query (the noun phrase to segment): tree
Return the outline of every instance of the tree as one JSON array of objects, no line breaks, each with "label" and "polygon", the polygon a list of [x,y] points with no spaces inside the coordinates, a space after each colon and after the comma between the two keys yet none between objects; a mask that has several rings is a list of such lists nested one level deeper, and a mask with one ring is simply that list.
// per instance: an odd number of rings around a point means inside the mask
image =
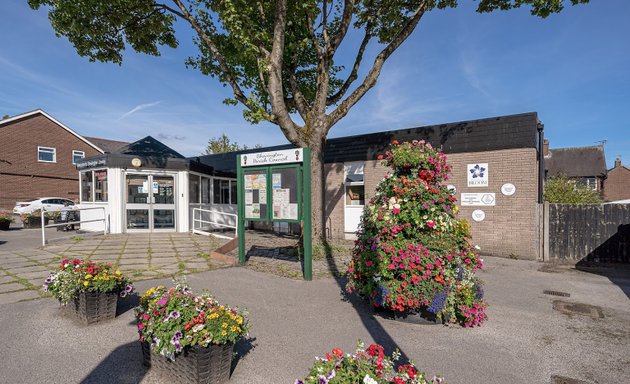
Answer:
[{"label": "tree", "polygon": [[[74,0],[28,0],[31,8],[48,7],[51,24],[58,35],[66,36],[81,56],[86,56],[92,61],[122,63],[122,53],[127,45],[139,52],[159,56],[159,46],[176,47],[175,27],[187,25],[194,32],[199,54],[186,60],[187,65],[218,79],[222,84],[231,88],[234,97],[225,100],[225,104],[243,104],[245,119],[253,123],[268,121],[278,125],[287,140],[298,147],[310,147],[312,152],[312,182],[313,238],[324,241],[324,194],[323,153],[328,133],[376,83],[385,62],[413,32],[423,16],[430,10],[457,7],[457,0],[317,0],[288,1],[284,0],[130,0],[81,2]],[[563,9],[565,0],[479,0],[477,12],[511,9],[530,4],[532,15],[546,17]],[[337,53],[351,27],[363,36],[350,61],[343,64]],[[369,44],[377,44],[379,51],[369,65],[367,74],[356,84]],[[585,3],[589,0],[569,0],[572,4]],[[347,42],[343,49],[350,50]]]},{"label": "tree", "polygon": [[558,176],[548,179],[545,184],[544,195],[544,200],[550,203],[573,204],[598,204],[602,203],[602,199],[598,191],[594,190],[586,185],[582,184],[575,180],[562,176]]},{"label": "tree", "polygon": [[[208,142],[207,148],[204,154],[209,155],[230,152],[250,149],[247,145],[240,145],[236,142],[232,142],[224,132],[220,137],[212,137]],[[253,148],[261,148],[261,144],[256,144]]]}]

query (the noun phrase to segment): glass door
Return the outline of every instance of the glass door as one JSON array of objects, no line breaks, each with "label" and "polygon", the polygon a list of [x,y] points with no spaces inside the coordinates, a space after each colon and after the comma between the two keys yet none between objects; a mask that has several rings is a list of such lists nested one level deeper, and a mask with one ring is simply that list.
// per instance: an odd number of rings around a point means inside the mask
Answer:
[{"label": "glass door", "polygon": [[132,174],[126,174],[126,227],[128,231],[175,231],[175,223],[174,178],[171,176],[167,176]]}]

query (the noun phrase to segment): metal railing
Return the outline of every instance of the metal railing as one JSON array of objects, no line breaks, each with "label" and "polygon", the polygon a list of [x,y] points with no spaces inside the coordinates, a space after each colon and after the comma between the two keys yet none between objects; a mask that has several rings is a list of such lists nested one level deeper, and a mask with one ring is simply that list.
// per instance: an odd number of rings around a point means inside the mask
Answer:
[{"label": "metal railing", "polygon": [[[235,214],[209,210],[200,208],[193,208],[193,227],[192,232],[196,234],[210,235],[211,233],[200,228],[203,225],[208,225],[220,227],[225,228],[231,228],[235,230],[234,237],[225,236],[213,233],[213,235],[218,237],[232,239],[236,237],[236,231],[237,215]],[[233,217],[234,219],[234,224],[227,224],[224,222],[219,222],[213,218],[215,214],[222,216]],[[206,220],[202,219],[202,213],[210,214],[210,220]]]},{"label": "metal railing", "polygon": [[88,208],[79,208],[64,210],[66,212],[76,211],[97,210],[103,210],[103,218],[87,220],[71,221],[46,225],[46,220],[45,216],[46,212],[61,212],[59,211],[46,211],[43,207],[41,210],[41,220],[42,246],[46,246],[46,239],[45,228],[57,227],[62,226],[93,222],[103,222],[103,235],[107,235],[107,217],[105,207],[92,207]]}]

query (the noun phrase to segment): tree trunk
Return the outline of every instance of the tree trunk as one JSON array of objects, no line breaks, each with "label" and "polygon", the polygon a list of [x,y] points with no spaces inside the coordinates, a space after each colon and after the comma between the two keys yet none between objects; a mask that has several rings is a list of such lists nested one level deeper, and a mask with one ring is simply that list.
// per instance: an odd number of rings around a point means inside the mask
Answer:
[{"label": "tree trunk", "polygon": [[326,235],[325,208],[325,188],[324,165],[324,157],[325,137],[313,137],[308,146],[311,150],[311,187],[312,229],[312,239],[313,245],[324,243]]}]

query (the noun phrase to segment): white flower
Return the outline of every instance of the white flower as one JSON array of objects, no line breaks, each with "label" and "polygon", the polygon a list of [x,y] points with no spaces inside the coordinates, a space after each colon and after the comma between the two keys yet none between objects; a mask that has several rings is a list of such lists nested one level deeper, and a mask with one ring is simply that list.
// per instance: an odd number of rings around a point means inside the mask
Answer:
[{"label": "white flower", "polygon": [[477,245],[476,244],[474,248],[477,250],[480,250],[481,248]]},{"label": "white flower", "polygon": [[366,384],[378,384],[377,381],[372,378],[367,374],[366,374],[363,380],[363,383]]}]

